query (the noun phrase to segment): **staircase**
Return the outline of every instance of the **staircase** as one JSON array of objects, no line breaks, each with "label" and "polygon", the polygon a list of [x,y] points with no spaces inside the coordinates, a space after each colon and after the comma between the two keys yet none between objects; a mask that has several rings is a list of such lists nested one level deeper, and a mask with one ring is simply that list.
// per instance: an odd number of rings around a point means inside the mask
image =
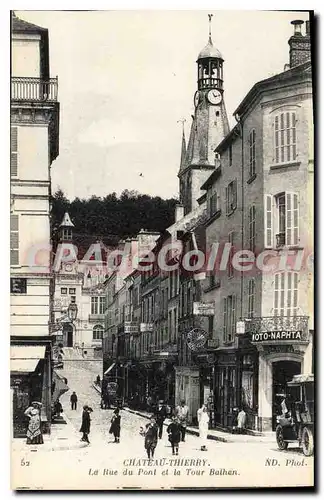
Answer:
[{"label": "staircase", "polygon": [[66,361],[70,361],[75,360],[80,361],[85,359],[85,356],[82,355],[82,349],[78,347],[65,347],[61,350],[63,350],[62,356],[63,358],[63,362]]}]

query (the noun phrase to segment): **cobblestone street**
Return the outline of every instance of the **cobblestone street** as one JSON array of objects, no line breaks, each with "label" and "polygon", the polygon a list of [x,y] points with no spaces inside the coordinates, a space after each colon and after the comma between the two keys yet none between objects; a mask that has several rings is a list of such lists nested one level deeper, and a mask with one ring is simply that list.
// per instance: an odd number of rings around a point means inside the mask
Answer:
[{"label": "cobblestone street", "polygon": [[[305,478],[312,474],[313,458],[305,458],[299,450],[293,447],[284,452],[278,450],[275,441],[262,442],[253,436],[248,443],[208,441],[208,451],[201,451],[199,437],[187,434],[185,443],[181,443],[179,457],[174,457],[164,428],[163,436],[157,446],[154,459],[158,461],[156,467],[147,465],[143,439],[139,433],[139,428],[147,423],[147,419],[124,410],[121,411],[121,443],[115,444],[109,432],[110,421],[113,410],[101,410],[100,405],[100,396],[93,386],[93,381],[100,372],[98,363],[80,362],[66,362],[61,374],[67,378],[70,389],[61,399],[68,424],[75,429],[70,438],[59,438],[60,432],[64,433],[64,424],[58,432],[58,440],[62,439],[63,449],[52,449],[50,453],[46,452],[46,448],[38,447],[35,452],[26,447],[12,457],[18,462],[22,486],[25,474],[32,473],[41,462],[47,485],[49,480],[54,489],[60,489],[60,476],[65,475],[64,483],[71,481],[71,488],[77,482],[81,487],[108,489],[112,481],[120,481],[118,487],[131,487],[154,488],[156,477],[162,474],[162,470],[169,470],[162,479],[165,488],[177,485],[183,487],[199,485],[201,476],[210,475],[215,479],[215,486],[221,486],[235,476],[235,484],[245,485],[244,477],[250,477],[248,482],[251,486],[251,470],[254,470],[253,480],[256,485],[264,485],[265,473],[268,481],[276,481],[277,468],[281,468],[286,484],[305,484]],[[91,445],[84,445],[80,440],[81,413],[83,404],[88,404],[93,408],[90,437]],[[70,407],[70,394],[74,389],[78,396],[78,409],[72,411]],[[180,470],[180,476],[175,483],[174,469]],[[35,477],[35,484],[42,484],[45,478]],[[29,467],[21,466],[21,459],[30,463]],[[55,477],[50,475],[49,470],[55,470]]]}]

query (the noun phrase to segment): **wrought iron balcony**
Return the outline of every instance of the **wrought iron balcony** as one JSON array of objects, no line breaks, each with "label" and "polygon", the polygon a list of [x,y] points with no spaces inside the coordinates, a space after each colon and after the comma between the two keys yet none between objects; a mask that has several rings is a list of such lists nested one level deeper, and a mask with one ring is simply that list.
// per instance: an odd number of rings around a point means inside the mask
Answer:
[{"label": "wrought iron balcony", "polygon": [[252,342],[272,342],[276,341],[301,342],[309,342],[308,316],[270,316],[268,317],[262,317],[252,318],[249,320],[245,320],[246,333],[251,336]]},{"label": "wrought iron balcony", "polygon": [[57,102],[58,86],[58,81],[57,77],[45,81],[41,78],[29,77],[11,77],[11,99],[15,101],[45,102]]},{"label": "wrought iron balcony", "polygon": [[281,232],[276,234],[276,247],[279,248],[283,247],[285,244],[285,232]]}]

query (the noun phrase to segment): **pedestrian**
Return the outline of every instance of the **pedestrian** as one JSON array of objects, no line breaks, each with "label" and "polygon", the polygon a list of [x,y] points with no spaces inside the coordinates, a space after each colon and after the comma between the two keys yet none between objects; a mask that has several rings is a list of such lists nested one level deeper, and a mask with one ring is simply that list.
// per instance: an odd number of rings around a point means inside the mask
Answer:
[{"label": "pedestrian", "polygon": [[80,430],[83,434],[81,440],[90,444],[90,442],[88,436],[90,432],[90,427],[91,423],[90,414],[92,410],[86,405],[83,408],[82,417],[82,421]]},{"label": "pedestrian", "polygon": [[74,390],[70,398],[71,406],[71,410],[77,410],[77,403],[78,399],[75,391]]},{"label": "pedestrian", "polygon": [[172,453],[174,456],[174,454],[178,455],[179,449],[179,444],[181,436],[181,427],[179,421],[176,416],[172,415],[172,421],[167,428],[168,438],[171,444],[172,448]]},{"label": "pedestrian", "polygon": [[57,399],[54,404],[54,416],[59,417],[61,417],[61,413],[63,412],[63,408],[61,403],[60,403],[59,399]]},{"label": "pedestrian", "polygon": [[114,410],[113,415],[111,420],[111,424],[110,428],[109,433],[114,435],[115,441],[113,442],[118,443],[120,442],[120,433],[121,417],[119,413],[119,409],[118,408]]},{"label": "pedestrian", "polygon": [[156,413],[156,419],[159,431],[158,436],[160,440],[162,437],[164,420],[165,420],[167,414],[166,409],[166,407],[163,400],[160,400],[158,404],[157,410]]},{"label": "pedestrian", "polygon": [[155,447],[156,449],[158,438],[158,427],[156,423],[156,420],[154,415],[152,415],[150,419],[150,423],[147,424],[145,428],[144,434],[145,436],[144,445],[149,459],[154,457]]},{"label": "pedestrian", "polygon": [[246,413],[243,408],[241,408],[238,414],[237,419],[237,425],[239,433],[243,433],[246,425]]},{"label": "pedestrian", "polygon": [[181,428],[181,441],[184,442],[185,440],[186,429],[187,425],[189,409],[187,405],[186,404],[185,400],[181,400],[181,404],[177,406],[176,411],[176,415],[179,421]]},{"label": "pedestrian", "polygon": [[96,382],[97,385],[100,386],[101,378],[100,380],[100,375],[97,375]]},{"label": "pedestrian", "polygon": [[207,407],[204,403],[201,408],[197,410],[197,416],[199,428],[199,434],[201,445],[201,450],[203,451],[207,451],[207,437],[208,431],[209,417],[207,409]]},{"label": "pedestrian", "polygon": [[26,444],[43,444],[43,438],[41,430],[41,420],[40,413],[42,405],[40,402],[35,401],[34,400],[24,413],[29,419],[27,431],[27,439]]}]

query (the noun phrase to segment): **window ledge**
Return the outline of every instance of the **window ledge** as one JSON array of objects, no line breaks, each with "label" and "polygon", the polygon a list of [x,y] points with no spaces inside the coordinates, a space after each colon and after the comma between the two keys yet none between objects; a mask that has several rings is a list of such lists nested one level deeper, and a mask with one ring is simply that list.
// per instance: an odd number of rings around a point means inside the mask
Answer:
[{"label": "window ledge", "polygon": [[227,215],[227,217],[229,217],[235,212],[236,208],[233,209],[225,215]]},{"label": "window ledge", "polygon": [[217,220],[221,215],[221,210],[217,210],[214,214],[209,217],[205,224],[205,226],[206,226],[210,225],[213,221]]},{"label": "window ledge", "polygon": [[221,287],[221,283],[219,282],[220,283],[216,283],[212,285],[210,285],[205,288],[204,287],[204,292],[208,292],[212,290],[217,289]]},{"label": "window ledge", "polygon": [[250,184],[256,179],[257,175],[256,173],[252,175],[252,177],[251,175],[247,181],[247,184]]},{"label": "window ledge", "polygon": [[284,168],[296,167],[300,166],[301,162],[299,161],[291,161],[293,162],[288,162],[272,164],[270,166],[270,170],[274,170]]}]

